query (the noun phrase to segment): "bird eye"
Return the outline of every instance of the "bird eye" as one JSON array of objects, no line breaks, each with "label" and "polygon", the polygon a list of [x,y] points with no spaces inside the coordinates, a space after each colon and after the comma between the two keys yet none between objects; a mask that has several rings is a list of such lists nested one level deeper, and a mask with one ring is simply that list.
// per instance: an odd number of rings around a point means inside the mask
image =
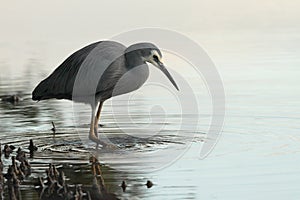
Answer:
[{"label": "bird eye", "polygon": [[157,55],[153,55],[153,59],[156,61],[158,61],[158,56]]}]

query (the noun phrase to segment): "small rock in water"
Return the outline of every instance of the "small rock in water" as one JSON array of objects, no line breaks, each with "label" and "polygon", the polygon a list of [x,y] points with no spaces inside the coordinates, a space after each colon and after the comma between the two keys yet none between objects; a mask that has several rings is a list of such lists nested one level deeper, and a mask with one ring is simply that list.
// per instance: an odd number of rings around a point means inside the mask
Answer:
[{"label": "small rock in water", "polygon": [[146,188],[150,188],[154,185],[153,184],[150,180],[147,180],[146,186],[148,187]]},{"label": "small rock in water", "polygon": [[8,96],[3,96],[1,99],[2,101],[7,102],[14,104],[19,103],[17,102],[21,101],[21,98],[17,95],[6,95]]}]

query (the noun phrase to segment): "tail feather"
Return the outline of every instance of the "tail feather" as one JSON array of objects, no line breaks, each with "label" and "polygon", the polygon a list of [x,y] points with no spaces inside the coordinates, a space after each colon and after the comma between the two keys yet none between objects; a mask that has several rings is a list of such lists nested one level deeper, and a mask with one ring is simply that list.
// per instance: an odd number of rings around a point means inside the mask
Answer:
[{"label": "tail feather", "polygon": [[56,85],[55,81],[48,81],[48,79],[45,79],[36,87],[32,93],[32,100],[37,100],[37,101],[49,99],[53,98],[60,99],[72,99],[72,95],[64,91]]},{"label": "tail feather", "polygon": [[36,100],[41,101],[39,100],[50,99],[46,97],[50,96],[49,95],[48,89],[49,85],[47,86],[46,80],[44,80],[40,83],[39,83],[37,87],[36,87],[32,93],[32,100]]}]

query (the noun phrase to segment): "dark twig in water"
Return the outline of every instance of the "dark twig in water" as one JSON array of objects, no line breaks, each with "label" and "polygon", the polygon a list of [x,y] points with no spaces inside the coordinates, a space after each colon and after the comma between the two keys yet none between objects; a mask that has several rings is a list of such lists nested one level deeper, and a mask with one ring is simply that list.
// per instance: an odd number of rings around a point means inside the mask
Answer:
[{"label": "dark twig in water", "polygon": [[[3,172],[3,164],[0,156],[0,199],[3,199],[3,193],[4,189],[8,189],[7,190],[7,192],[9,199],[14,200],[21,200],[22,198],[21,199],[20,185],[25,178],[25,177],[29,175],[31,171],[31,167],[26,157],[26,155],[24,151],[23,152],[21,148],[18,148],[16,156],[11,156],[11,158],[12,164],[8,166],[7,171],[4,175]],[[1,143],[0,145],[0,155],[1,157],[3,151],[5,157],[5,158],[9,158],[11,153],[15,150],[15,146],[11,145],[5,145],[3,150],[1,148]],[[8,181],[4,182],[4,177]],[[4,184],[7,186],[4,188]]]},{"label": "dark twig in water", "polygon": [[[38,178],[38,185],[40,189],[40,199],[46,200],[47,199],[70,199],[81,200],[88,199],[86,200],[97,199],[102,200],[118,199],[114,195],[107,192],[104,186],[104,182],[102,178],[98,173],[98,170],[96,170],[96,167],[92,167],[93,173],[93,185],[89,190],[83,189],[83,186],[76,184],[75,188],[65,183],[65,176],[62,170],[58,171],[54,165],[50,163],[48,169],[46,169],[47,179],[46,185],[41,177]],[[90,159],[94,161],[93,165],[97,165],[100,163],[95,159]],[[96,178],[100,176],[100,181]],[[87,188],[89,187],[84,187]]]},{"label": "dark twig in water", "polygon": [[0,142],[0,172],[2,173],[3,168],[2,157],[2,147]]},{"label": "dark twig in water", "polygon": [[[53,199],[62,200],[66,199],[83,200],[90,200],[95,199],[104,200],[112,200],[119,199],[113,194],[108,192],[105,186],[104,180],[102,174],[100,162],[94,156],[90,158],[92,175],[93,173],[92,185],[83,185],[79,184],[73,185],[68,185],[66,182],[65,172],[61,169],[57,169],[54,164],[50,163],[48,168],[46,170],[46,179],[41,178],[43,177],[38,177],[38,181],[37,188],[39,188],[39,194],[41,200],[48,200]],[[19,147],[14,156],[14,153],[11,157],[12,164],[7,167],[7,171],[4,175],[2,171],[3,167],[1,157],[0,158],[0,200],[4,198],[3,194],[5,190],[8,195],[8,199],[15,200],[20,200],[22,199],[20,190],[22,183],[31,172],[31,166],[28,161],[26,155],[27,153]],[[1,143],[0,146],[0,151],[3,152],[7,157],[11,154],[15,148],[14,146],[6,144],[3,150],[1,148]],[[29,151],[36,151],[37,148],[31,139],[28,147]],[[126,183],[124,182],[122,187],[126,187]],[[6,182],[4,181],[6,178]]]},{"label": "dark twig in water", "polygon": [[38,148],[38,147],[35,146],[32,139],[30,139],[30,143],[28,148],[30,152],[30,158],[33,158],[35,150],[36,152]]},{"label": "dark twig in water", "polygon": [[100,162],[95,158],[97,157],[93,156],[90,159],[91,164],[92,162],[92,172],[94,176],[93,178],[92,195],[91,194],[92,199],[107,199],[109,200],[118,199],[115,195],[107,192],[102,175],[101,169],[100,166]]},{"label": "dark twig in water", "polygon": [[52,124],[52,129],[51,129],[54,135],[56,134],[56,127],[53,121],[51,122]]},{"label": "dark twig in water", "polygon": [[124,192],[125,192],[127,185],[125,181],[123,179],[121,186],[121,187],[123,191]]},{"label": "dark twig in water", "polygon": [[45,188],[46,187],[41,177],[39,177],[38,180],[38,186],[41,188]]},{"label": "dark twig in water", "polygon": [[76,192],[74,198],[77,200],[81,200],[83,198],[84,194],[80,185],[76,185]]},{"label": "dark twig in water", "polygon": [[24,151],[19,147],[17,151],[16,159],[21,162],[26,160],[27,158],[26,159],[26,155],[25,151]]},{"label": "dark twig in water", "polygon": [[12,199],[16,200],[20,199],[20,193],[19,189],[20,181],[17,176],[14,170],[15,170],[13,165],[10,165],[8,169],[6,174],[4,176],[7,180],[6,185],[7,183],[9,194],[8,192],[10,199]]},{"label": "dark twig in water", "polygon": [[57,170],[55,165],[52,165],[52,169],[53,177],[55,180],[58,180],[59,174],[58,170]]},{"label": "dark twig in water", "polygon": [[[3,198],[4,181],[4,180],[3,171],[2,173],[3,169],[3,165],[2,160],[1,153],[0,154],[0,199],[2,200]],[[1,142],[0,144],[0,152],[1,152]]]},{"label": "dark twig in water", "polygon": [[5,158],[9,158],[10,154],[12,153],[15,148],[13,145],[9,145],[8,147],[7,143],[4,147],[3,151]]}]

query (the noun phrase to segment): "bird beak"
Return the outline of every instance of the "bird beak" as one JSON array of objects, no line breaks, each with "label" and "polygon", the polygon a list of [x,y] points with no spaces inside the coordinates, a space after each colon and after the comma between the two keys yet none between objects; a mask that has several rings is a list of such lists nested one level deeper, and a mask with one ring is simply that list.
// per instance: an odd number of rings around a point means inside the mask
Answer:
[{"label": "bird beak", "polygon": [[168,78],[175,88],[179,91],[179,89],[176,83],[173,78],[168,71],[162,62],[158,61],[153,64],[162,71]]}]

